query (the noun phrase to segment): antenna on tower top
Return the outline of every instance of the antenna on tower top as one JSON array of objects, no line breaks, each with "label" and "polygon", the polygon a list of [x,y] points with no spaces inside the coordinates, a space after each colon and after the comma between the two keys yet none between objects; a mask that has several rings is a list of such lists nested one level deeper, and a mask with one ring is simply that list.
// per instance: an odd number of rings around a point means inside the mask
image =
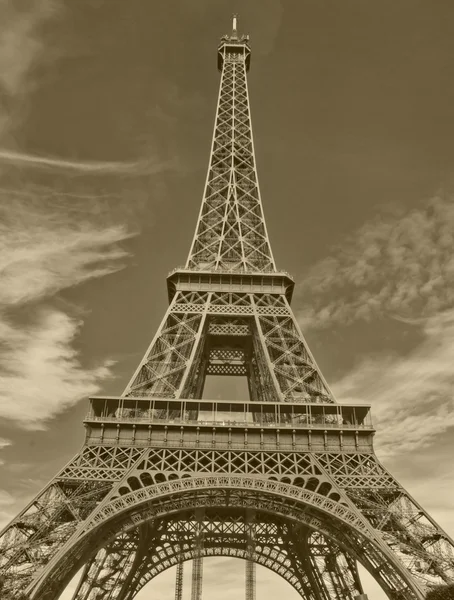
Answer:
[{"label": "antenna on tower top", "polygon": [[236,38],[237,36],[237,18],[238,16],[235,12],[232,17],[232,37]]}]

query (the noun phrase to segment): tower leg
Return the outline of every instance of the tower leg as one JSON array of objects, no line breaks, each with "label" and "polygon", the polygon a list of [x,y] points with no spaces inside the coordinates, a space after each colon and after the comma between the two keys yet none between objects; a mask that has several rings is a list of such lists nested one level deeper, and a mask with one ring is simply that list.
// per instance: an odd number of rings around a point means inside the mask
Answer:
[{"label": "tower leg", "polygon": [[252,511],[248,510],[246,513],[245,529],[246,539],[246,557],[245,577],[246,581],[245,590],[245,600],[256,600],[256,567],[255,558],[254,525],[253,521],[254,519],[254,515]]},{"label": "tower leg", "polygon": [[179,561],[177,565],[176,572],[175,595],[175,600],[182,600],[183,588],[183,576],[184,572],[183,569],[184,567],[183,556],[184,555],[180,554]]},{"label": "tower leg", "polygon": [[199,510],[196,513],[196,518],[195,551],[195,555],[193,560],[192,577],[192,581],[191,600],[202,600],[203,568],[203,511]]},{"label": "tower leg", "polygon": [[142,563],[149,547],[153,544],[155,537],[153,529],[146,524],[138,528],[119,536],[99,551],[86,565],[81,578],[79,585],[71,600],[90,600],[94,597],[98,600],[127,600],[135,590],[134,576]]},{"label": "tower leg", "polygon": [[254,561],[250,559],[246,559],[246,592],[245,596],[246,600],[256,600],[256,565]]}]

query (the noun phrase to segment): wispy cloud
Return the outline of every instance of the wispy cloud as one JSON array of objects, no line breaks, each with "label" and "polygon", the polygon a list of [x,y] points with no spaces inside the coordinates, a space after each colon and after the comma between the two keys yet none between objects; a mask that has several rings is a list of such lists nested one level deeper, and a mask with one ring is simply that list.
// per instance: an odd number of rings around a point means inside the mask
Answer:
[{"label": "wispy cloud", "polygon": [[371,356],[359,362],[354,369],[332,386],[340,401],[351,402],[372,402],[374,419],[378,430],[376,441],[380,457],[387,458],[398,455],[403,455],[428,446],[438,437],[454,426],[454,371],[452,367],[454,363],[454,310],[449,310],[428,319],[423,329],[425,340],[404,357],[394,352],[385,356]]},{"label": "wispy cloud", "polygon": [[102,175],[107,174],[114,175],[137,174],[151,174],[160,172],[168,168],[173,168],[176,163],[169,161],[166,162],[143,159],[134,161],[79,161],[71,160],[55,157],[49,157],[23,153],[6,149],[0,149],[0,163],[5,163],[21,167],[53,169],[64,170],[88,174],[97,174]]},{"label": "wispy cloud", "polygon": [[[42,429],[47,420],[82,398],[99,390],[100,381],[111,374],[109,361],[90,369],[83,369],[72,345],[82,324],[79,320],[54,308],[45,301],[62,290],[122,269],[127,254],[119,244],[132,235],[125,226],[109,222],[109,216],[93,204],[64,201],[39,202],[15,200],[8,206],[0,206],[0,274],[3,283],[0,294],[0,416],[15,421],[20,427]],[[31,322],[16,317],[15,310],[27,303],[34,303],[35,311]]]},{"label": "wispy cloud", "polygon": [[0,274],[2,281],[0,292],[0,307],[20,304],[54,294],[61,289],[114,272],[123,266],[122,260],[128,255],[117,243],[132,235],[123,224],[101,225],[100,216],[85,203],[85,212],[80,204],[60,202],[46,202],[11,200],[9,205],[0,205]]},{"label": "wispy cloud", "polygon": [[30,77],[30,70],[38,59],[44,46],[40,31],[42,24],[59,13],[61,7],[53,0],[43,0],[39,2],[19,5],[15,0],[4,0],[0,5],[0,97],[4,98],[0,105],[0,132],[4,133],[11,124],[12,111],[17,108],[19,98],[27,92],[32,84]]},{"label": "wispy cloud", "polygon": [[304,328],[319,328],[387,318],[404,321],[418,332],[414,347],[401,352],[391,334],[388,350],[362,358],[353,369],[331,386],[341,401],[370,402],[378,429],[376,443],[380,457],[387,458],[406,455],[418,449],[429,447],[437,437],[454,427],[454,288],[454,203],[452,198],[435,197],[421,208],[404,213],[378,217],[368,222],[325,259],[313,267],[300,288],[310,305],[299,309]]},{"label": "wispy cloud", "polygon": [[308,298],[311,305],[300,308],[300,316],[306,329],[329,326],[334,323],[347,324],[359,319],[368,320],[375,316],[386,315],[402,319],[425,318],[454,305],[454,201],[450,198],[436,197],[420,208],[403,215],[380,217],[368,222],[339,247],[333,249],[331,256],[315,265],[308,274],[304,275],[299,289],[300,297]]}]

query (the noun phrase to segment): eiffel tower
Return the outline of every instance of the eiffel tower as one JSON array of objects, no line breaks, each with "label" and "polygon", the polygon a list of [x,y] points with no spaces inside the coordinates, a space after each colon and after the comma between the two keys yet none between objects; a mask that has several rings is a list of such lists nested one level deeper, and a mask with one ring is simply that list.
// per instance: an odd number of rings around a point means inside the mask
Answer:
[{"label": "eiffel tower", "polygon": [[[374,432],[369,405],[349,405],[336,402],[305,341],[290,306],[294,282],[287,273],[276,269],[265,225],[256,170],[247,84],[251,53],[248,36],[239,36],[234,16],[232,33],[221,38],[217,56],[221,79],[208,173],[195,235],[185,267],[174,270],[167,279],[170,305],[156,334],[123,394],[117,397],[92,397],[85,423],[87,437],[81,450],[0,534],[0,598],[5,599],[56,600],[78,571],[82,573],[73,600],[131,600],[152,578],[172,566],[177,566],[176,599],[181,600],[184,562],[193,559],[192,600],[201,599],[203,561],[208,555],[244,558],[247,600],[255,599],[255,564],[263,565],[283,577],[306,600],[351,600],[364,597],[357,564],[364,566],[392,600],[421,600],[431,586],[454,581],[454,543],[376,458],[372,445]],[[241,376],[248,382],[248,396],[239,400],[202,399],[206,376]]]}]

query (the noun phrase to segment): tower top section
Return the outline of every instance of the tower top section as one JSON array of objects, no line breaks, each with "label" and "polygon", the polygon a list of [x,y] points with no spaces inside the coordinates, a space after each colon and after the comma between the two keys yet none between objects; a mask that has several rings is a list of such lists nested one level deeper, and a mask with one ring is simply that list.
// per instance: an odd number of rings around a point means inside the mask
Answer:
[{"label": "tower top section", "polygon": [[245,60],[246,70],[249,70],[250,62],[250,56],[251,52],[249,42],[249,35],[243,35],[239,36],[237,28],[238,22],[238,15],[233,13],[232,20],[232,30],[231,34],[222,36],[218,49],[218,68],[221,72],[226,56],[233,58],[236,56],[243,55]]},{"label": "tower top section", "polygon": [[221,285],[227,285],[229,293],[234,282],[229,279],[234,273],[239,285],[244,285],[251,274],[273,279],[277,273],[267,233],[260,195],[254,150],[246,72],[249,66],[250,57],[249,36],[238,34],[238,18],[233,14],[231,33],[222,37],[218,49],[218,65],[221,72],[220,85],[211,152],[203,199],[195,234],[183,276],[190,278],[190,285],[200,286],[199,272],[204,272],[208,278],[224,273],[227,278]]}]

